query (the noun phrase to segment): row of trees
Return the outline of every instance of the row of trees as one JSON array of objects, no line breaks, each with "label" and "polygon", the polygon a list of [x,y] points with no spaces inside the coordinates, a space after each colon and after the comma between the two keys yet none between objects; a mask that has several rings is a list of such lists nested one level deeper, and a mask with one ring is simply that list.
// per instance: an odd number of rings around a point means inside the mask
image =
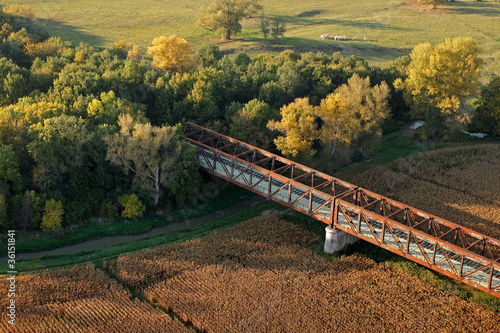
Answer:
[{"label": "row of trees", "polygon": [[[410,57],[398,59],[386,69],[372,68],[360,57],[336,54],[283,52],[279,54],[261,54],[252,59],[245,52],[232,59],[222,53],[216,45],[208,45],[193,52],[188,42],[176,36],[156,38],[148,51],[154,56],[151,64],[142,58],[136,45],[120,42],[110,49],[97,49],[85,44],[74,46],[57,38],[49,38],[27,17],[2,13],[2,20],[13,28],[1,44],[0,70],[3,79],[0,83],[0,225],[23,228],[55,228],[97,216],[112,218],[120,214],[129,217],[140,216],[146,207],[163,208],[192,203],[203,183],[197,172],[199,163],[195,151],[181,140],[182,126],[177,125],[189,120],[269,150],[277,149],[287,156],[310,156],[318,149],[326,149],[332,159],[339,147],[345,148],[354,143],[361,147],[381,132],[380,125],[389,118],[404,119],[410,116],[454,119],[467,109],[463,100],[477,85],[478,51],[473,40],[463,39],[448,41],[441,46],[417,46]],[[491,119],[498,119],[498,80],[494,79],[479,95],[477,111],[483,124],[492,125]],[[435,68],[446,68],[445,75]],[[442,84],[432,85],[436,77]],[[488,129],[497,132],[498,126]],[[408,113],[410,104],[414,112]]]}]

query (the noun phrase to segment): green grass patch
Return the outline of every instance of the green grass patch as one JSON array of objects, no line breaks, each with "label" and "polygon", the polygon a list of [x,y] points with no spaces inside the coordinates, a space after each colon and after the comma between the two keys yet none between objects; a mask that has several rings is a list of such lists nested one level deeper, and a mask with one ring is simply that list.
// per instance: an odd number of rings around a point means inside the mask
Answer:
[{"label": "green grass patch", "polygon": [[[228,207],[250,198],[253,193],[235,185],[228,184],[217,197],[210,198],[208,197],[196,207],[188,209],[174,209],[168,214],[164,216],[146,216],[137,220],[119,219],[104,222],[90,221],[76,227],[53,232],[42,232],[42,231],[22,233],[18,232],[16,236],[16,251],[19,253],[44,251],[79,243],[92,239],[96,239],[108,236],[123,235],[135,235],[145,233],[156,227],[161,227],[173,222],[180,221],[205,215]],[[3,247],[0,252],[2,256],[7,254],[7,248]],[[4,234],[2,241],[7,239]]]}]

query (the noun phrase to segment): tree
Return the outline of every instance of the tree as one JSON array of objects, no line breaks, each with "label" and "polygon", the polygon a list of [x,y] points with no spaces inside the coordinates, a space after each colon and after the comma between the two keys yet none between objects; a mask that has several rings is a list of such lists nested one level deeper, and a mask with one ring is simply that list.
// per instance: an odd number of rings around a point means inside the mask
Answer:
[{"label": "tree", "polygon": [[147,48],[147,53],[153,55],[153,66],[165,72],[171,72],[186,73],[192,71],[196,66],[196,62],[191,54],[191,44],[184,39],[173,35],[171,36],[162,36],[155,38],[152,43],[154,45]]},{"label": "tree", "polygon": [[22,189],[22,178],[19,169],[19,161],[13,148],[12,145],[0,145],[0,193],[9,193],[11,189],[18,191]]},{"label": "tree", "polygon": [[23,196],[20,208],[18,212],[17,218],[19,225],[24,232],[31,224],[32,219],[35,214],[35,206],[34,199],[35,197],[34,192],[26,191]]},{"label": "tree", "polygon": [[263,8],[258,2],[258,0],[214,0],[210,6],[202,10],[202,14],[197,23],[203,28],[207,30],[216,32],[217,35],[225,39],[231,39],[231,36],[240,32],[242,27],[240,22],[243,18],[252,14]]},{"label": "tree", "polygon": [[33,21],[34,19],[35,21],[35,16],[33,11],[29,6],[14,4],[10,5],[3,6],[2,11],[7,14],[14,15],[18,15],[26,17]]},{"label": "tree", "polygon": [[272,36],[277,40],[279,36],[283,37],[283,35],[286,31],[286,27],[284,21],[279,17],[274,17],[270,22],[270,31]]},{"label": "tree", "polygon": [[479,124],[480,130],[496,135],[500,135],[500,77],[496,76],[486,85],[482,88],[477,100],[476,107],[477,105],[475,119]]},{"label": "tree", "polygon": [[407,77],[404,81],[400,79],[395,81],[395,88],[405,88],[413,97],[417,106],[423,106],[429,119],[434,108],[439,109],[441,115],[448,117],[453,116],[463,122],[467,120],[464,105],[465,99],[475,91],[479,84],[479,76],[483,61],[479,56],[480,49],[475,39],[466,37],[461,37],[453,39],[446,39],[444,43],[433,46],[428,43],[417,44],[410,55],[411,60],[406,72]]},{"label": "tree", "polygon": [[33,137],[33,141],[29,143],[27,147],[29,152],[37,163],[48,167],[58,173],[65,173],[78,167],[85,163],[85,150],[86,146],[91,139],[91,133],[88,131],[86,122],[82,119],[73,116],[61,115],[62,116],[45,119],[42,124],[41,122],[31,126],[30,131]]},{"label": "tree", "polygon": [[205,45],[198,50],[195,54],[195,58],[198,63],[202,67],[216,67],[218,62],[224,55],[217,44],[210,43],[210,44]]},{"label": "tree", "polygon": [[11,228],[11,223],[9,219],[8,212],[8,203],[4,194],[0,193],[0,226],[3,230],[7,230],[10,226]]},{"label": "tree", "polygon": [[282,107],[280,111],[282,119],[279,121],[270,121],[267,126],[270,130],[277,130],[284,134],[273,140],[277,148],[286,156],[296,157],[300,152],[310,156],[314,155],[315,151],[312,147],[314,140],[318,139],[319,133],[316,124],[316,112],[314,107],[309,104],[309,98],[297,98],[294,102]]},{"label": "tree", "polygon": [[55,199],[51,199],[46,201],[43,215],[41,225],[42,230],[57,230],[61,228],[62,224],[62,218],[64,214],[64,210],[63,205],[61,201],[56,201]]},{"label": "tree", "polygon": [[[437,8],[438,5],[442,5],[446,3],[447,0],[418,0],[418,3],[422,5],[426,5],[431,4],[433,9]],[[450,0],[452,1],[454,0]]]},{"label": "tree", "polygon": [[267,39],[268,34],[270,33],[270,20],[263,14],[262,13],[260,20],[260,30],[262,33],[265,39]]},{"label": "tree", "polygon": [[122,217],[130,219],[135,219],[138,217],[142,217],[146,209],[146,208],[140,200],[135,194],[129,195],[123,195],[118,198],[119,203],[125,208],[121,213]]},{"label": "tree", "polygon": [[359,123],[353,110],[343,98],[340,93],[332,93],[322,100],[319,108],[318,109],[318,114],[323,122],[320,138],[323,143],[331,146],[330,159],[332,158],[339,144],[348,147],[356,136],[356,133],[359,129]]},{"label": "tree", "polygon": [[246,104],[232,117],[230,127],[229,135],[237,139],[248,143],[252,145],[260,147],[264,149],[269,149],[270,139],[272,135],[266,127],[267,123],[271,120],[278,118],[279,114],[276,109],[272,108],[268,104],[257,99],[254,99]]},{"label": "tree", "polygon": [[388,104],[388,100],[390,92],[388,85],[384,82],[371,88],[370,77],[362,78],[355,73],[348,81],[348,83],[341,86],[335,90],[345,102],[351,115],[356,119],[357,124],[357,128],[352,139],[356,141],[362,147],[368,142],[372,141],[374,137],[379,137],[382,133],[381,126],[384,120],[388,118],[390,114]]},{"label": "tree", "polygon": [[107,136],[105,140],[108,146],[107,155],[107,159],[113,163],[121,167],[127,172],[132,172],[140,187],[148,191],[153,200],[153,205],[157,205],[160,197],[161,185],[168,187],[170,183],[175,181],[177,177],[176,162],[186,148],[187,143],[181,141],[179,133],[176,127],[167,126],[157,127],[153,127],[150,123],[142,124],[135,121],[130,115],[124,114],[119,116],[118,125],[121,127],[120,132],[112,136]]}]

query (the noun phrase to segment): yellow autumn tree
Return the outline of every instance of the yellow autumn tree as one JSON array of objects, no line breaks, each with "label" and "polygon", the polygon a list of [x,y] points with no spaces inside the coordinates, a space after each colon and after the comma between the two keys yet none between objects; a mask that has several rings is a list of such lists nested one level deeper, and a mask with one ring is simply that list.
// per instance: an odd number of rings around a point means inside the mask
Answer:
[{"label": "yellow autumn tree", "polygon": [[300,152],[309,157],[314,155],[315,151],[312,147],[314,142],[319,136],[319,131],[316,124],[316,114],[315,107],[309,104],[309,98],[298,98],[293,102],[280,108],[281,117],[281,121],[270,121],[267,126],[270,130],[277,130],[285,135],[275,138],[274,142],[283,155],[287,156],[296,157]]},{"label": "yellow autumn tree", "polygon": [[332,157],[338,144],[347,147],[355,140],[361,147],[375,137],[380,136],[382,132],[381,129],[382,122],[389,116],[390,111],[388,105],[388,100],[390,89],[384,81],[380,85],[371,86],[369,77],[362,78],[355,74],[348,81],[348,83],[339,87],[331,94],[321,101],[318,113],[322,121],[322,125],[320,139],[325,144],[331,146],[330,158]]},{"label": "yellow autumn tree", "polygon": [[196,62],[191,53],[191,44],[184,39],[176,36],[175,34],[171,36],[161,36],[154,39],[152,43],[153,45],[147,48],[148,54],[153,54],[153,66],[165,72],[171,72],[186,73],[192,71],[196,66]]},{"label": "yellow autumn tree", "polygon": [[445,116],[463,116],[465,99],[476,91],[479,85],[479,78],[483,60],[479,57],[480,49],[475,39],[468,37],[460,37],[448,40],[435,46],[428,43],[417,44],[410,55],[411,59],[407,72],[407,78],[403,81],[399,79],[395,81],[395,88],[403,88],[412,94],[416,103],[424,107],[428,118],[432,110],[436,108]]}]

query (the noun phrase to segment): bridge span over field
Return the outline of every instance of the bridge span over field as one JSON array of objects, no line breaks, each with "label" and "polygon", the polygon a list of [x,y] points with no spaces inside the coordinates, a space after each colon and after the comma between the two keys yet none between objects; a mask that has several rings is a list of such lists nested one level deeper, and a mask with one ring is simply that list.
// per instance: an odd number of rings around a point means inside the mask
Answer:
[{"label": "bridge span over field", "polygon": [[184,138],[193,145],[197,147],[202,169],[212,174],[314,218],[336,229],[376,245],[438,272],[500,298],[500,241],[490,237],[357,186],[229,137],[188,122],[184,132]]}]

